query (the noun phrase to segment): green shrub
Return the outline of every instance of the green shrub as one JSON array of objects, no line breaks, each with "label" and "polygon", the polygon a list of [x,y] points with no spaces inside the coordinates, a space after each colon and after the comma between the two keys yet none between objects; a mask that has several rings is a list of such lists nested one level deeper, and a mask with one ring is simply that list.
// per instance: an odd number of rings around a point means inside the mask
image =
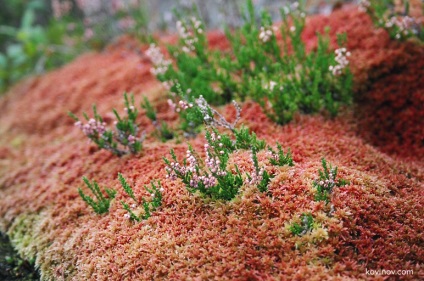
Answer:
[{"label": "green shrub", "polygon": [[[305,24],[305,13],[297,6],[286,7],[281,10],[283,21],[280,31],[283,38],[282,46],[277,40],[275,34],[276,29],[272,24],[270,15],[266,12],[262,13],[258,26],[252,1],[247,1],[247,10],[244,26],[236,30],[226,32],[231,48],[227,51],[215,51],[208,49],[203,24],[195,18],[185,21],[181,19],[176,23],[180,38],[178,46],[169,46],[169,52],[175,64],[165,58],[156,45],[152,44],[148,52],[154,66],[152,71],[171,93],[171,99],[176,109],[180,102],[190,105],[201,96],[209,103],[216,105],[228,103],[235,98],[240,99],[250,98],[258,102],[269,117],[277,123],[284,124],[291,120],[296,112],[309,114],[326,110],[333,116],[337,115],[340,105],[351,103],[352,96],[352,76],[348,68],[350,53],[342,47],[333,52],[329,51],[329,43],[328,36],[318,35],[318,49],[307,54],[305,50],[305,45],[300,38]],[[180,114],[185,121],[190,114],[194,127],[201,121],[189,107],[185,112]],[[339,43],[344,45],[346,37],[339,36]]]},{"label": "green shrub", "polygon": [[409,1],[407,0],[402,1],[404,8],[402,12],[398,12],[395,8],[395,1],[391,0],[362,0],[359,4],[359,9],[369,14],[375,25],[384,29],[388,32],[391,38],[397,40],[405,40],[412,37],[418,38],[419,40],[424,41],[424,35],[422,23],[418,19],[412,18],[409,14]]}]

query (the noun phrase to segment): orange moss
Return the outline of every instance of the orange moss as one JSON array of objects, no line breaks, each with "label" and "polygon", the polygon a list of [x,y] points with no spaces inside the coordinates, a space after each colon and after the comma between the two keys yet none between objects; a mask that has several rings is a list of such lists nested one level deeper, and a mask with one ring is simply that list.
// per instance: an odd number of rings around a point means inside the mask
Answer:
[{"label": "orange moss", "polygon": [[[69,110],[79,114],[89,111],[92,103],[96,103],[102,115],[113,107],[121,108],[122,91],[134,92],[138,104],[144,93],[158,105],[161,117],[172,120],[159,84],[149,73],[150,66],[143,52],[146,47],[138,47],[128,38],[100,54],[87,54],[59,70],[21,83],[0,100],[1,117],[0,132],[0,229],[9,233],[22,253],[33,254],[44,278],[58,280],[207,280],[211,279],[224,280],[383,280],[365,273],[365,269],[413,269],[415,274],[404,279],[416,280],[423,276],[423,239],[424,169],[422,159],[406,151],[421,151],[419,124],[413,124],[423,116],[417,100],[421,100],[422,50],[412,45],[390,42],[384,32],[372,30],[370,21],[358,12],[341,10],[328,17],[312,17],[308,24],[319,31],[326,25],[332,26],[332,32],[346,29],[354,59],[352,63],[357,81],[366,84],[358,96],[358,105],[354,112],[347,111],[333,121],[320,116],[299,116],[291,123],[282,127],[270,122],[257,105],[250,102],[243,104],[242,121],[270,144],[278,141],[292,150],[296,166],[278,168],[276,177],[270,183],[271,198],[249,187],[243,187],[238,197],[230,203],[210,202],[189,194],[181,183],[166,181],[162,158],[173,147],[180,158],[184,155],[186,144],[162,143],[150,137],[141,155],[118,158],[89,144],[65,113]],[[119,201],[127,199],[117,179],[117,172],[122,173],[134,188],[137,196],[148,196],[142,186],[159,177],[165,190],[162,207],[143,223],[135,224],[126,219]],[[335,190],[333,197],[335,212],[331,217],[326,215],[327,207],[313,201],[312,181],[316,178],[322,156],[338,168],[340,177],[348,180],[350,184]],[[84,186],[80,178],[84,175],[104,186],[119,190],[108,214],[99,217],[78,197],[77,187]],[[305,212],[310,212],[318,223],[317,230],[302,237],[293,237],[287,226]],[[365,142],[364,138],[397,155],[395,159]],[[312,27],[304,31],[305,39],[312,49],[314,34]],[[247,167],[248,155],[241,153],[233,162]],[[18,230],[23,227],[32,239],[24,243]],[[195,150],[202,150],[203,136],[192,141]],[[404,138],[388,148],[389,139],[399,136]],[[232,116],[235,110],[229,106],[223,108],[224,114]],[[406,81],[408,90],[396,85],[398,81]],[[139,121],[151,129],[146,116]],[[216,44],[221,46],[219,34],[215,36]],[[401,118],[392,118],[397,113]],[[402,123],[407,125],[402,132]]]}]

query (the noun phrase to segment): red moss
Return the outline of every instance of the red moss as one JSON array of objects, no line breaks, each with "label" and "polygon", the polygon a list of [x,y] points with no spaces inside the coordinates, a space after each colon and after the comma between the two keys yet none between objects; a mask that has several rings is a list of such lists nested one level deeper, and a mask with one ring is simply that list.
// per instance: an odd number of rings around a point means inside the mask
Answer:
[{"label": "red moss", "polygon": [[[278,126],[267,119],[258,105],[248,102],[243,104],[242,121],[272,146],[277,141],[292,149],[295,166],[276,169],[277,175],[270,183],[271,198],[254,189],[244,186],[239,196],[230,203],[210,202],[189,194],[181,183],[164,180],[165,174],[162,156],[168,156],[169,148],[174,148],[179,158],[184,155],[186,144],[162,143],[150,137],[141,155],[118,158],[89,144],[65,113],[69,110],[76,112],[89,111],[95,101],[101,114],[120,107],[123,90],[134,92],[138,103],[144,93],[160,107],[159,115],[169,120],[176,119],[169,112],[159,85],[149,72],[150,65],[143,55],[144,47],[137,47],[128,39],[100,54],[88,54],[61,69],[22,83],[0,100],[2,110],[0,148],[0,229],[9,232],[23,251],[34,252],[44,277],[57,280],[71,279],[80,280],[204,280],[343,280],[352,279],[383,280],[366,274],[364,269],[414,269],[414,275],[404,279],[419,279],[423,274],[423,203],[424,169],[422,161],[411,153],[420,153],[419,135],[423,135],[421,99],[422,51],[413,45],[389,42],[381,31],[373,31],[366,17],[353,11],[338,11],[329,17],[314,17],[309,20],[317,30],[327,24],[339,29],[345,28],[356,60],[352,61],[357,81],[367,84],[358,95],[358,107],[354,113],[346,112],[332,121],[320,116],[298,116],[288,125]],[[117,172],[122,173],[134,187],[137,196],[148,196],[142,186],[159,177],[165,189],[162,207],[146,222],[135,224],[125,219],[119,200],[128,200],[117,179]],[[348,180],[350,184],[335,190],[332,201],[336,210],[332,217],[326,215],[327,207],[322,203],[313,202],[312,181],[317,177],[321,156],[339,168],[339,176]],[[84,186],[80,178],[84,175],[104,186],[119,190],[108,214],[98,217],[78,196],[77,187]],[[294,237],[287,228],[305,212],[311,213],[319,227],[303,237]],[[249,167],[248,153],[241,152],[232,160],[241,167]],[[29,246],[19,240],[18,230],[21,219],[25,230],[31,238]],[[407,161],[389,156],[365,142],[377,143],[380,149],[418,161]],[[202,150],[203,136],[192,141],[195,150]],[[225,116],[235,115],[231,105],[223,108]],[[214,46],[222,47],[218,35],[211,35]],[[315,35],[307,28],[304,35],[307,41]],[[395,136],[401,140],[388,147],[389,140]],[[149,121],[144,117],[139,121],[147,125]],[[407,81],[401,86],[398,81]]]}]

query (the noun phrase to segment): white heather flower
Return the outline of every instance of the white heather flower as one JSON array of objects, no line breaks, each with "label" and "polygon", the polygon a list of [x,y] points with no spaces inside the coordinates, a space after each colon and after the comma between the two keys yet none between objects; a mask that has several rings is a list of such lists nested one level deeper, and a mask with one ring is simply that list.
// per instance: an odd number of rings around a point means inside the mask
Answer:
[{"label": "white heather flower", "polygon": [[278,83],[274,81],[270,81],[269,83],[264,86],[264,88],[268,90],[273,91],[273,90],[277,84]]},{"label": "white heather flower", "polygon": [[126,219],[130,219],[131,215],[130,217],[130,214],[126,213],[125,215],[124,213],[124,218]]},{"label": "white heather flower", "polygon": [[158,47],[154,44],[150,44],[150,48],[146,51],[146,55],[149,57],[152,62],[154,67],[150,70],[153,75],[156,75],[165,74],[171,62],[170,60],[166,60]]},{"label": "white heather flower", "polygon": [[297,1],[291,4],[291,10],[293,10],[293,11],[298,9],[299,8],[299,4]]},{"label": "white heather flower", "polygon": [[329,66],[329,70],[331,71],[334,76],[338,76],[342,74],[344,69],[349,65],[349,62],[347,58],[351,56],[351,53],[346,50],[348,49],[344,48],[340,48],[335,50],[335,54],[336,54],[335,60],[337,64],[334,66]]},{"label": "white heather flower", "polygon": [[136,208],[138,206],[136,204],[132,204],[131,207],[132,208]]},{"label": "white heather flower", "polygon": [[291,26],[290,29],[291,32],[295,32],[296,30],[295,26]]},{"label": "white heather flower", "polygon": [[265,43],[269,41],[273,35],[273,29],[270,27],[262,27],[260,28],[259,39],[264,43]]}]

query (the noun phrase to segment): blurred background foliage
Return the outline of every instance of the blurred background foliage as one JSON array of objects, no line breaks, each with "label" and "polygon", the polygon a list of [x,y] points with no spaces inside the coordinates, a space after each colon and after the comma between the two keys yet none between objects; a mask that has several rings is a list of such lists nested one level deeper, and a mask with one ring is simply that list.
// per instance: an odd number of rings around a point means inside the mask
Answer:
[{"label": "blurred background foliage", "polygon": [[79,54],[90,49],[101,50],[110,40],[123,33],[131,33],[136,36],[146,34],[146,15],[141,1],[122,0],[118,1],[94,0],[0,0],[0,93],[5,91],[12,85],[27,75],[40,74],[64,64]]},{"label": "blurred background foliage", "polygon": [[[224,23],[234,27],[241,24],[241,8],[246,0],[218,0],[214,1],[202,0],[52,0],[0,0],[0,93],[4,92],[12,85],[27,75],[40,74],[60,66],[71,60],[80,53],[89,50],[100,50],[112,40],[123,33],[130,34],[144,41],[152,31],[174,31],[175,19],[172,11],[176,8],[182,12],[192,10],[193,6],[197,6],[199,12],[207,27],[212,28],[223,27]],[[305,0],[308,13],[330,13],[333,5],[341,1],[333,0]],[[266,9],[278,15],[278,8],[289,2],[294,2],[287,0],[254,0],[256,10]]]}]

